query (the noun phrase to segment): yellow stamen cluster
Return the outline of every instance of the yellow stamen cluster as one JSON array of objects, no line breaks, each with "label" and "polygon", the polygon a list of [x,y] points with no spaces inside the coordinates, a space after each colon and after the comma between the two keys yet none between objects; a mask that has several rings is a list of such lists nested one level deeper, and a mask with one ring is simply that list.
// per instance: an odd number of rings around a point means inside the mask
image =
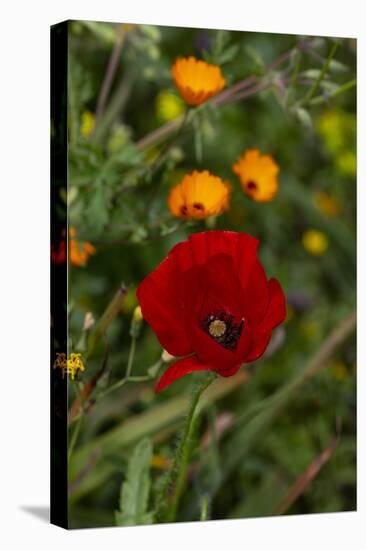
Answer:
[{"label": "yellow stamen cluster", "polygon": [[213,320],[210,324],[208,329],[211,336],[216,337],[220,337],[224,335],[226,331],[226,326],[225,322],[219,319]]},{"label": "yellow stamen cluster", "polygon": [[74,380],[75,376],[78,372],[78,371],[83,372],[85,369],[80,353],[71,353],[68,360],[65,353],[57,353],[56,358],[53,365],[53,368],[60,368],[62,372],[63,379],[68,373],[70,375],[72,380]]}]

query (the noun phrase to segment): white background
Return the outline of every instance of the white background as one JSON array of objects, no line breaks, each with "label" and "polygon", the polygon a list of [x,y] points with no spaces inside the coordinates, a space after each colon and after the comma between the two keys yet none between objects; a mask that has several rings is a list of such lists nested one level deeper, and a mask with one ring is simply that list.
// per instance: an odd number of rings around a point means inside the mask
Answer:
[{"label": "white background", "polygon": [[[0,285],[1,352],[0,357],[1,410],[0,451],[0,546],[6,550],[15,548],[90,549],[154,548],[195,549],[202,547],[218,548],[316,550],[324,548],[357,550],[365,547],[365,457],[365,348],[361,341],[365,328],[365,139],[365,27],[361,0],[251,1],[226,0],[220,3],[204,0],[165,1],[149,0],[112,1],[106,0],[43,2],[37,0],[21,1],[2,2],[0,36],[0,134],[1,138],[0,185],[1,260]],[[300,517],[226,521],[141,528],[103,529],[66,532],[26,511],[27,507],[46,509],[49,497],[49,152],[49,25],[66,19],[85,19],[259,31],[358,37],[359,59],[358,89],[359,151],[359,174],[358,297],[359,301],[358,408],[359,420],[358,443],[358,512]]]}]

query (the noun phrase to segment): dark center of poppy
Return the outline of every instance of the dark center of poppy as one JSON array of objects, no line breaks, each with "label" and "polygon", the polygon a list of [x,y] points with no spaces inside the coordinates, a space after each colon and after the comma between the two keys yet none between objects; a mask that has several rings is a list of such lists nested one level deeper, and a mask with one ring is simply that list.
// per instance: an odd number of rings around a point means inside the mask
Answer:
[{"label": "dark center of poppy", "polygon": [[236,324],[233,316],[225,312],[216,312],[208,315],[202,322],[202,327],[205,332],[217,342],[227,349],[234,350],[236,347],[242,331],[244,323],[244,318],[240,322]]},{"label": "dark center of poppy", "polygon": [[181,207],[180,210],[181,214],[184,216],[186,216],[188,212],[188,210],[187,205],[186,207],[185,205]]},{"label": "dark center of poppy", "polygon": [[194,203],[193,206],[194,209],[199,211],[203,211],[204,209],[204,205],[201,203]]},{"label": "dark center of poppy", "polygon": [[256,190],[258,186],[257,185],[255,181],[251,180],[247,182],[246,186],[248,190],[252,191]]}]

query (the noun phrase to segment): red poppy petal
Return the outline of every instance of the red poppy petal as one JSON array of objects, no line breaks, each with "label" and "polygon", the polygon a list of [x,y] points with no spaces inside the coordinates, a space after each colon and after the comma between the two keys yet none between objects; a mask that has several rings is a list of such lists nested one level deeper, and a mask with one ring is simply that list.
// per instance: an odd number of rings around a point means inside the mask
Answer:
[{"label": "red poppy petal", "polygon": [[273,278],[268,281],[269,301],[267,311],[263,319],[256,329],[260,332],[269,332],[285,320],[286,316],[286,303],[285,296],[281,287],[277,279]]},{"label": "red poppy petal", "polygon": [[262,356],[266,349],[270,341],[272,332],[263,333],[258,333],[254,336],[252,341],[252,345],[249,352],[245,357],[243,361],[245,363],[257,360]]},{"label": "red poppy petal", "polygon": [[250,280],[253,268],[258,261],[257,258],[257,249],[259,244],[258,240],[251,236],[243,233],[239,233],[239,238],[237,256],[238,276],[240,280],[242,289],[246,292],[250,292]]},{"label": "red poppy petal", "polygon": [[181,271],[185,271],[195,266],[200,266],[205,264],[209,258],[218,254],[224,254],[232,257],[235,262],[235,266],[243,278],[244,283],[247,283],[251,270],[256,259],[256,252],[259,242],[258,240],[248,234],[228,231],[214,230],[192,234],[187,241],[178,244],[171,250],[170,255],[174,256]]},{"label": "red poppy petal", "polygon": [[269,300],[269,290],[266,275],[263,266],[257,259],[253,266],[250,276],[248,286],[243,292],[243,299],[244,311],[252,326],[253,327],[259,324],[267,312]]},{"label": "red poppy petal", "polygon": [[240,364],[237,364],[225,369],[214,369],[220,376],[225,377],[229,377],[235,375],[240,368],[242,363],[238,363]]},{"label": "red poppy petal", "polygon": [[180,300],[177,296],[177,288],[175,284],[176,276],[176,271],[173,260],[169,257],[161,263],[158,268],[145,278],[139,286],[136,292],[137,297],[141,307],[144,319],[148,322],[155,332],[161,345],[171,354],[175,356],[186,355],[193,352],[185,327],[185,314]]},{"label": "red poppy petal", "polygon": [[185,375],[194,371],[211,370],[209,366],[200,362],[195,354],[194,355],[178,360],[165,371],[159,381],[155,391],[158,393],[168,386],[168,385]]},{"label": "red poppy petal", "polygon": [[233,260],[230,256],[221,253],[210,258],[200,271],[200,277],[202,282],[202,286],[204,294],[219,305],[221,305],[222,310],[241,317],[243,310],[243,306],[241,302],[241,291]]},{"label": "red poppy petal", "polygon": [[212,365],[215,368],[220,368],[221,365],[225,368],[229,368],[233,365],[238,363],[238,358],[235,352],[227,349],[218,343],[201,328],[197,326],[193,330],[193,339],[195,351],[202,362]]},{"label": "red poppy petal", "polygon": [[[212,257],[218,254],[224,254],[235,258],[237,255],[237,250],[239,237],[239,233],[227,231],[213,230],[192,234],[189,238],[189,242],[191,247],[193,259],[197,265],[204,265]],[[246,237],[250,237],[245,234],[242,234]]]}]

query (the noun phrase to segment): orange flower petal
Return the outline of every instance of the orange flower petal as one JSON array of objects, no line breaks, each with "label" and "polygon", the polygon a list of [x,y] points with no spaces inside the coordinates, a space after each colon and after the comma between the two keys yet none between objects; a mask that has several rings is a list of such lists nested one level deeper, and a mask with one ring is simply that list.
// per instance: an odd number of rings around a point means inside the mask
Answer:
[{"label": "orange flower petal", "polygon": [[186,219],[203,219],[213,215],[218,215],[224,212],[229,206],[230,186],[218,177],[211,174],[206,170],[201,172],[195,171],[185,176],[181,182],[174,186],[169,195],[168,200],[168,205],[171,212],[174,216]]},{"label": "orange flower petal", "polygon": [[221,70],[219,66],[213,65],[197,59],[191,56],[187,58],[178,58],[172,67],[172,77],[181,95],[188,105],[195,106],[203,103],[213,96],[220,92],[225,87],[226,82],[222,75]]},{"label": "orange flower petal", "polygon": [[244,192],[254,200],[260,202],[265,202],[273,200],[278,191],[278,179],[279,167],[270,155],[263,155],[256,149],[248,149],[231,168],[238,175]]}]

